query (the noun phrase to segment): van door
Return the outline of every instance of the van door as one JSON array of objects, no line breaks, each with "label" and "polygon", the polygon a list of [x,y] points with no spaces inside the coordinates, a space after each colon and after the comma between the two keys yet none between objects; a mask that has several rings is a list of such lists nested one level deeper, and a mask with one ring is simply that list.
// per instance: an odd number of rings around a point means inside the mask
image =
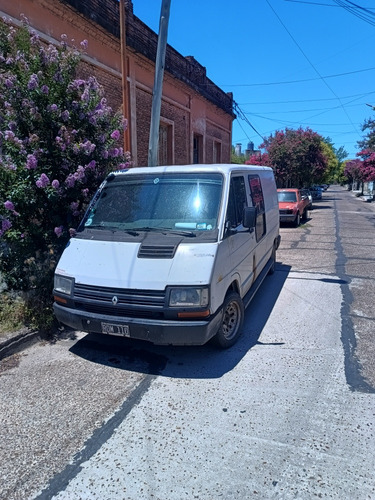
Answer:
[{"label": "van door", "polygon": [[237,279],[240,284],[240,293],[242,298],[250,288],[254,278],[254,260],[255,230],[250,231],[242,225],[243,213],[244,208],[249,206],[244,175],[236,175],[231,178],[226,219],[226,226],[228,229],[226,235],[228,239],[229,255],[231,266],[231,273],[232,279]]},{"label": "van door", "polygon": [[255,229],[254,256],[254,279],[258,276],[270,257],[269,250],[267,247],[267,241],[266,234],[267,234],[265,204],[260,176],[256,174],[248,174],[248,184],[253,206],[256,207],[257,213]]}]

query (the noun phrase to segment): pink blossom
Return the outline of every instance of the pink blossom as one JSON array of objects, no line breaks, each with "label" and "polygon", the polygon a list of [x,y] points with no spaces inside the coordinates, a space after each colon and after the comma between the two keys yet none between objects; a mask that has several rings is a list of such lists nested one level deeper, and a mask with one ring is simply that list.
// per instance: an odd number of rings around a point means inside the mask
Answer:
[{"label": "pink blossom", "polygon": [[39,82],[38,77],[36,74],[32,74],[29,80],[28,85],[28,89],[31,90],[35,90],[37,87]]},{"label": "pink blossom", "polygon": [[65,185],[66,183],[67,187],[72,188],[74,185],[76,180],[74,176],[71,174],[69,174],[65,181]]},{"label": "pink blossom", "polygon": [[60,227],[56,227],[54,228],[54,232],[58,238],[59,237],[62,235],[63,231],[63,226],[58,226]]},{"label": "pink blossom", "polygon": [[45,188],[50,182],[48,177],[46,174],[42,173],[38,180],[36,182],[36,186],[40,188]]},{"label": "pink blossom", "polygon": [[27,156],[26,169],[35,169],[37,166],[37,159],[34,155],[30,154],[28,155]]},{"label": "pink blossom", "polygon": [[96,161],[95,160],[91,160],[86,166],[86,168],[91,169],[95,169],[96,163]]},{"label": "pink blossom", "polygon": [[12,227],[12,223],[8,220],[3,218],[1,226],[2,230],[1,232],[2,234],[6,231]]},{"label": "pink blossom", "polygon": [[120,134],[119,130],[115,129],[117,130],[114,130],[111,134],[111,138],[115,140],[118,140],[120,138]]},{"label": "pink blossom", "polygon": [[4,206],[7,210],[14,211],[15,209],[14,205],[10,200],[6,200],[8,201],[4,202]]}]

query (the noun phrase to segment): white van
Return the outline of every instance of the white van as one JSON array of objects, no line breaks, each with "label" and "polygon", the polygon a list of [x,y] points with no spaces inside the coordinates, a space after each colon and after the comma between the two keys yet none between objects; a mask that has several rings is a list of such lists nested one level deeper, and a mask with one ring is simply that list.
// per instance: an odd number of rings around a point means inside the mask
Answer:
[{"label": "white van", "polygon": [[64,251],[55,271],[54,292],[54,312],[60,322],[78,330],[142,339],[156,344],[201,345],[213,337],[218,345],[224,349],[233,345],[241,333],[245,309],[265,277],[274,271],[276,255],[280,240],[277,192],[272,169],[267,167],[217,164],[135,168],[110,174],[97,191],[75,236]]}]

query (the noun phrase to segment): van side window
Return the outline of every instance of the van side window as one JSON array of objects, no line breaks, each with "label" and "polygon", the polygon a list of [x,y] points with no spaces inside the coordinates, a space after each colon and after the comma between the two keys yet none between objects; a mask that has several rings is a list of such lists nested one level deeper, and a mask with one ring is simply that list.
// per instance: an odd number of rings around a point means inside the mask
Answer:
[{"label": "van side window", "polygon": [[237,227],[242,224],[243,214],[243,209],[247,206],[246,193],[245,182],[243,176],[238,176],[231,179],[227,212],[226,221],[230,221],[230,226],[233,228]]},{"label": "van side window", "polygon": [[255,229],[256,239],[258,242],[266,233],[266,226],[265,207],[263,193],[260,179],[258,175],[249,175],[248,177],[251,195],[254,207],[256,207],[257,211],[256,225]]}]

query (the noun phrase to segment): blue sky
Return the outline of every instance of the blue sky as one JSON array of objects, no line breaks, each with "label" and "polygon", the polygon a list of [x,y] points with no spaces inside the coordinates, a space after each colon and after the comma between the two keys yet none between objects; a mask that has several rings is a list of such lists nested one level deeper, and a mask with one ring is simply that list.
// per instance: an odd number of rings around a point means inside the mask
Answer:
[{"label": "blue sky", "polygon": [[[364,137],[361,127],[366,119],[374,117],[375,113],[367,104],[375,105],[375,4],[373,0],[354,0],[355,4],[370,11],[354,8],[354,4],[346,0],[225,0],[171,0],[171,5],[168,34],[168,43],[184,56],[192,55],[206,68],[208,77],[226,92],[232,92],[240,111],[233,125],[233,144],[241,143],[244,150],[250,140],[258,148],[263,138],[281,129],[290,128],[309,127],[324,137],[330,137],[336,149],[343,146],[351,159],[358,153],[357,141]],[[133,0],[134,14],[158,34],[162,0]]]}]

